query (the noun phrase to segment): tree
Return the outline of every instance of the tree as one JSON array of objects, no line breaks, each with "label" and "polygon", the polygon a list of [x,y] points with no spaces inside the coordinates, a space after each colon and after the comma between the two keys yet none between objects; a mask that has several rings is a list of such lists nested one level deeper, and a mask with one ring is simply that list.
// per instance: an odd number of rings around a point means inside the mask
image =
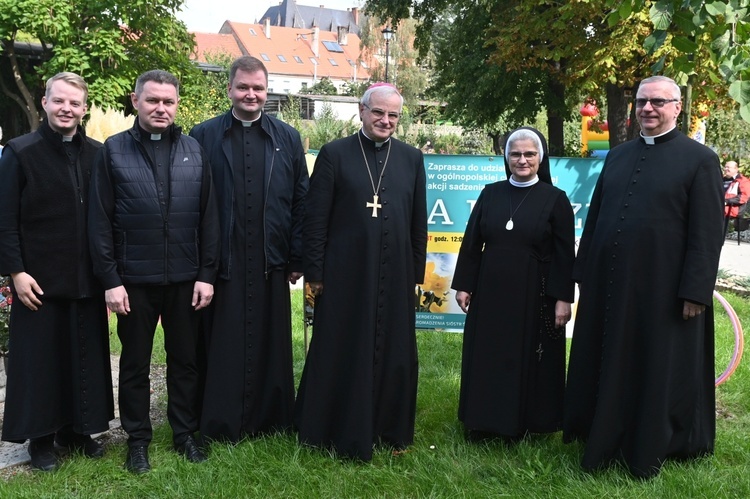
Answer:
[{"label": "tree", "polygon": [[[39,123],[42,82],[57,72],[68,71],[80,74],[89,84],[89,103],[104,108],[123,108],[137,76],[144,71],[156,68],[169,70],[183,80],[198,71],[188,58],[195,44],[184,24],[176,19],[175,14],[183,4],[183,0],[134,0],[126,2],[122,0],[0,0],[0,44],[10,63],[0,76],[0,90],[23,110],[30,129],[35,130]],[[22,61],[15,50],[15,42],[23,39],[41,44],[41,64],[31,65]]]},{"label": "tree", "polygon": [[191,73],[182,80],[180,94],[181,99],[178,112],[176,116],[176,123],[183,128],[184,133],[188,133],[193,126],[227,111],[231,105],[227,92],[229,72],[233,57],[226,53],[211,53],[206,55],[206,62],[210,65],[222,68],[220,72]]},{"label": "tree", "polygon": [[389,81],[397,86],[404,99],[407,109],[414,109],[419,99],[423,98],[427,85],[427,71],[418,63],[419,55],[414,47],[416,24],[413,19],[403,19],[398,22],[391,24],[376,16],[367,16],[361,24],[361,47],[363,54],[379,54],[383,63],[371,70],[371,80],[376,81],[384,81],[385,65],[385,40],[382,34],[383,27],[387,24],[394,29],[395,33],[389,44]]},{"label": "tree", "polygon": [[[690,98],[695,81],[707,82],[698,86],[710,99],[719,97],[713,88],[728,87],[728,93],[739,105],[739,112],[744,120],[750,122],[750,7],[747,0],[710,1],[700,0],[608,0],[607,5],[612,9],[608,19],[610,25],[616,24],[638,11],[647,12],[654,29],[644,41],[644,48],[654,54],[665,46],[672,46],[675,50],[673,57],[661,57],[653,67],[654,72],[663,72],[672,76],[680,83],[688,86],[687,98]],[[689,100],[686,107],[690,109]]]},{"label": "tree", "polygon": [[[710,56],[711,50],[707,38],[697,37],[694,44],[685,43],[684,38],[675,38],[675,44],[663,37],[666,43],[644,45],[650,31],[648,0],[593,0],[570,2],[551,2],[547,0],[456,0],[450,3],[446,0],[426,2],[407,0],[369,0],[368,9],[386,18],[398,18],[411,12],[419,21],[416,44],[424,54],[431,43],[431,34],[448,8],[458,14],[451,29],[471,30],[462,23],[461,14],[477,9],[491,13],[492,21],[482,30],[474,30],[473,49],[492,47],[485,66],[489,72],[492,63],[511,71],[515,77],[526,78],[525,73],[533,68],[546,74],[552,96],[562,97],[568,92],[589,94],[600,101],[605,101],[610,125],[610,145],[614,146],[632,136],[634,129],[626,130],[628,106],[640,80],[667,66],[664,61],[677,60],[681,48],[697,51],[691,67],[697,81],[716,81],[709,78],[719,68]],[[550,116],[550,146],[554,145],[562,134],[558,119],[553,112]],[[654,4],[666,3],[683,4],[722,3],[672,0],[660,0]],[[696,92],[709,92],[706,87],[686,91],[688,99]],[[452,68],[437,67],[438,71],[452,72]],[[721,91],[712,93],[720,98]],[[750,85],[747,94],[750,102]]]},{"label": "tree", "polygon": [[309,88],[300,90],[300,94],[323,95],[335,95],[338,93],[335,86],[328,77],[323,77],[317,82]]}]

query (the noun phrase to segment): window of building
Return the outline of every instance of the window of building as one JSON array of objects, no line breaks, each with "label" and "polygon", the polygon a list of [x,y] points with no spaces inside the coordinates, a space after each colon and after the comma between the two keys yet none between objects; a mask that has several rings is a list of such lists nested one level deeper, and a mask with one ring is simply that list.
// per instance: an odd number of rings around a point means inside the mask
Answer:
[{"label": "window of building", "polygon": [[281,54],[277,54],[278,59],[282,62],[286,63],[287,62],[286,58],[282,55]]},{"label": "window of building", "polygon": [[260,53],[261,57],[264,61],[270,61],[270,59],[268,55],[264,53]]},{"label": "window of building", "polygon": [[367,62],[361,61],[361,64],[363,68],[368,69],[369,69],[368,65],[365,63]]},{"label": "window of building", "polygon": [[328,59],[332,66],[338,66],[338,63],[332,58],[330,58]]},{"label": "window of building", "polygon": [[310,57],[310,60],[313,65],[318,65],[318,62],[316,58],[312,57]]},{"label": "window of building", "polygon": [[301,63],[299,64],[303,64],[303,59],[302,61],[301,57],[297,56],[293,56],[296,62]]},{"label": "window of building", "polygon": [[252,28],[250,28],[249,31],[252,36],[257,36],[257,35],[256,31]]}]

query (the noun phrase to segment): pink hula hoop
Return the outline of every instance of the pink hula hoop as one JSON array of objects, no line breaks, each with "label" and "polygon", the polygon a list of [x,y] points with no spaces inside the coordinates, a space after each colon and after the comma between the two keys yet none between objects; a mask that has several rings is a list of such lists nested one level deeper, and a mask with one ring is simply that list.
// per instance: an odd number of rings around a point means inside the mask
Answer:
[{"label": "pink hula hoop", "polygon": [[726,369],[715,381],[715,386],[719,386],[728,380],[738,366],[742,357],[744,346],[744,337],[742,327],[738,317],[734,309],[721,294],[714,290],[713,295],[722,305],[730,318],[734,329],[735,343],[734,351],[731,359]]}]

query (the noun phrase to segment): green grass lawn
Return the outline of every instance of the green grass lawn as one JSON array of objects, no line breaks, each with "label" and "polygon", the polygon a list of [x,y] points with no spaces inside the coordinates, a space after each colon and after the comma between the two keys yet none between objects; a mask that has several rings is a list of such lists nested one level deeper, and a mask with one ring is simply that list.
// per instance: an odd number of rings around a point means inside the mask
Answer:
[{"label": "green grass lawn", "polygon": [[[532,437],[510,447],[498,442],[468,443],[456,418],[462,335],[421,330],[418,334],[421,365],[415,443],[406,454],[395,456],[383,450],[376,451],[372,463],[362,464],[331,458],[327,453],[298,446],[293,435],[273,435],[232,445],[213,445],[207,463],[191,465],[171,451],[171,432],[167,425],[157,427],[151,449],[152,472],[142,476],[133,476],[122,468],[126,444],[111,446],[102,460],[92,461],[79,457],[66,460],[60,470],[52,474],[22,473],[0,486],[0,497],[300,497],[521,497],[608,497],[679,498],[690,497],[750,497],[750,352],[728,382],[717,389],[718,409],[716,455],[684,463],[667,463],[659,476],[647,482],[631,478],[623,468],[615,467],[593,475],[582,472],[578,466],[582,448],[579,444],[563,445],[560,434]],[[717,308],[717,375],[722,372],[732,354],[733,336],[728,318]],[[298,380],[304,363],[300,293],[295,296],[295,373]],[[746,326],[750,329],[750,300],[727,296]],[[163,362],[163,348],[155,349],[154,360]],[[113,334],[113,352],[119,347]]]}]

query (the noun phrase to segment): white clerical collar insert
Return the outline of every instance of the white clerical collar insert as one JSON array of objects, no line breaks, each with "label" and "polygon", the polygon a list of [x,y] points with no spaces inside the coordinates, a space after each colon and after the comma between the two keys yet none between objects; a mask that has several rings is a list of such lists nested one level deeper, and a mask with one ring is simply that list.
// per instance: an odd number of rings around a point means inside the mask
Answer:
[{"label": "white clerical collar insert", "polygon": [[362,134],[368,139],[374,143],[377,148],[380,148],[386,143],[390,140],[390,137],[384,141],[380,142],[375,141],[371,138],[365,133],[364,129],[361,129]]},{"label": "white clerical collar insert", "polygon": [[676,127],[673,127],[667,131],[657,135],[651,136],[645,136],[641,130],[640,134],[643,139],[644,139],[645,143],[649,145],[652,145],[656,144],[655,139],[666,135],[670,133]]},{"label": "white clerical collar insert", "polygon": [[62,136],[62,141],[65,142],[72,142],[73,140],[73,136]]},{"label": "white clerical collar insert", "polygon": [[150,139],[153,141],[160,141],[162,138],[162,134],[150,134]]},{"label": "white clerical collar insert", "polygon": [[236,119],[241,123],[243,127],[252,127],[254,123],[256,123],[259,119],[260,121],[260,114],[255,120],[247,121],[240,119],[236,114],[234,109],[232,109],[232,116]]}]

